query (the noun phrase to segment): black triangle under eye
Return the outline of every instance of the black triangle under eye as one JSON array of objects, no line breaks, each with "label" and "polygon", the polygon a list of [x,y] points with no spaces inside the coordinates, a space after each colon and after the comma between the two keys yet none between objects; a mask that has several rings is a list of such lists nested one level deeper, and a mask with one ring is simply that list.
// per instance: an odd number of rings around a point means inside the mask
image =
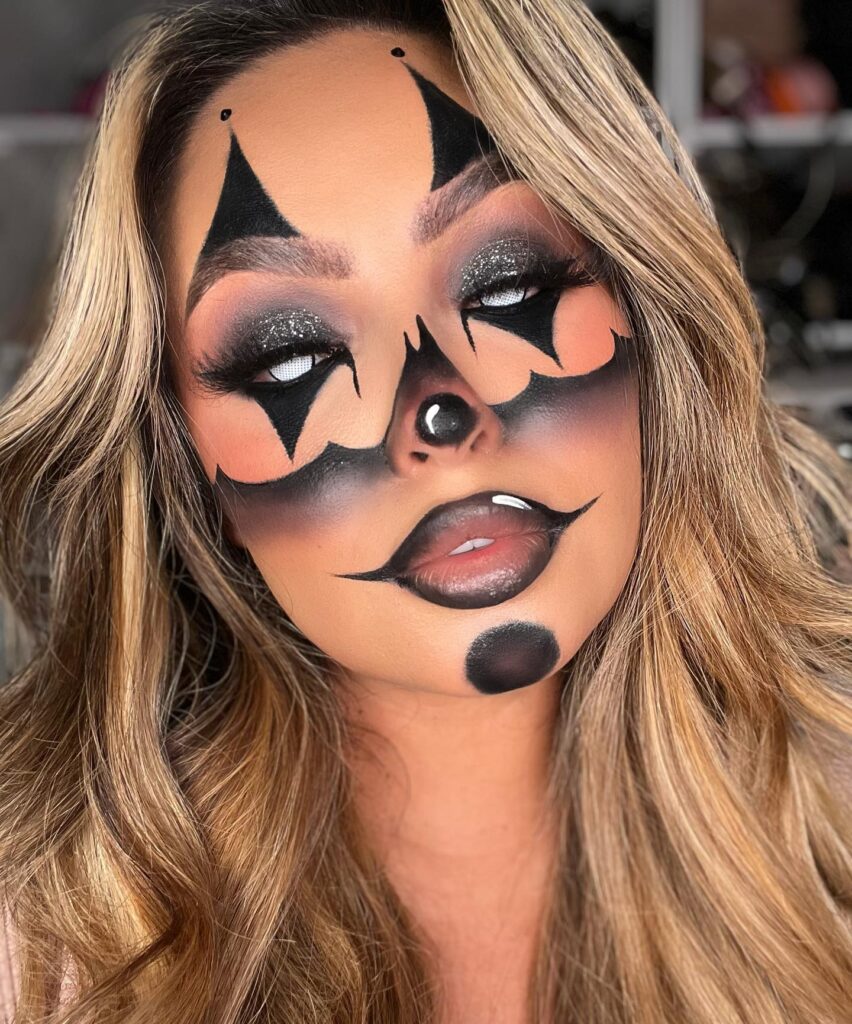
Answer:
[{"label": "black triangle under eye", "polygon": [[408,64],[403,62],[417,84],[428,112],[433,153],[433,174],[430,191],[438,189],[459,173],[474,159],[496,149],[496,144],[482,120],[457,102]]},{"label": "black triangle under eye", "polygon": [[[341,363],[340,359],[328,358],[310,373],[305,374],[285,387],[272,386],[267,382],[249,385],[249,393],[262,407],[276,430],[291,461],[294,457],[295,449],[311,407],[331,374]],[[350,357],[347,361],[355,372],[354,363]]]},{"label": "black triangle under eye", "polygon": [[271,236],[292,237],[300,234],[281,214],[263,187],[243,153],[235,134],[231,132],[231,143],[226,171],[217,207],[201,251],[202,255],[207,255],[220,246],[238,238],[253,236]]},{"label": "black triangle under eye", "polygon": [[555,361],[558,366],[562,365],[553,341],[555,312],[561,297],[561,291],[557,289],[543,289],[521,304],[514,304],[516,308],[508,308],[480,306],[461,310],[462,323],[471,347],[475,348],[468,321],[472,319],[487,323],[520,337]]}]

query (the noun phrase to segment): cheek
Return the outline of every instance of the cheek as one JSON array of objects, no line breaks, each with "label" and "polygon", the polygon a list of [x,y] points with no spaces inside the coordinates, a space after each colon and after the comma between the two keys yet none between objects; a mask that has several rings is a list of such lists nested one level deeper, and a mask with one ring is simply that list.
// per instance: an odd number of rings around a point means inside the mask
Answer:
[{"label": "cheek", "polygon": [[628,334],[628,325],[606,289],[598,285],[584,288],[564,296],[557,309],[554,324],[555,346],[566,374],[573,376],[582,376],[592,372],[609,361],[614,351],[613,331],[623,336]]},{"label": "cheek", "polygon": [[325,528],[345,523],[352,509],[373,500],[375,490],[387,484],[386,467],[374,435],[383,409],[370,418],[364,414],[364,402],[353,394],[350,379],[341,371],[318,397],[291,461],[269,416],[257,401],[234,394],[214,399],[192,395],[181,398],[189,429],[213,492],[245,543],[272,537],[282,531],[299,537],[323,524]]},{"label": "cheek", "polygon": [[539,452],[560,450],[570,466],[586,462],[585,452],[593,463],[598,459],[619,461],[625,434],[638,425],[637,366],[635,343],[628,335],[629,326],[603,286],[590,286],[564,295],[556,310],[553,327],[553,343],[563,370],[552,359],[541,367],[542,354],[537,352],[527,386],[512,398],[493,406],[503,423],[507,441]]},{"label": "cheek", "polygon": [[447,609],[425,601],[395,585],[338,579],[333,573],[371,567],[385,558],[411,524],[401,513],[405,496],[374,494],[346,522],[316,522],[301,532],[272,531],[249,546],[252,557],[284,611],[318,648],[353,673],[435,692],[470,693],[472,685],[465,666],[470,650],[511,622],[538,624],[555,637],[559,651],[558,669],[568,662],[608,612],[622,590],[634,560],[640,526],[642,483],[638,385],[629,374],[603,393],[580,415],[552,418],[549,428],[527,429],[517,445],[504,449],[490,479],[518,492],[538,495],[556,507],[575,507],[599,495],[593,509],[565,532],[550,565],[528,588],[503,605],[473,610]]},{"label": "cheek", "polygon": [[278,476],[281,472],[282,458],[282,446],[272,425],[260,406],[254,401],[231,395],[218,398],[200,398],[184,395],[182,400],[186,421],[208,479],[212,482],[215,478],[217,465],[227,469],[240,479],[263,480]]}]

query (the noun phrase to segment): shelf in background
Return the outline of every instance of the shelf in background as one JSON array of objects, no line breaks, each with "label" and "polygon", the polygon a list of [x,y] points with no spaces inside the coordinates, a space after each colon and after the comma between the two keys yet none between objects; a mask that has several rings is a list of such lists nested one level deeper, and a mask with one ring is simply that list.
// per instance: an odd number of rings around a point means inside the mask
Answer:
[{"label": "shelf in background", "polygon": [[0,114],[0,153],[26,146],[56,146],[81,144],[87,141],[94,127],[94,119],[86,115],[66,113],[47,113],[43,114]]},{"label": "shelf in background", "polygon": [[694,152],[712,149],[736,148],[747,143],[755,146],[783,148],[814,147],[830,144],[847,147],[852,145],[852,111],[845,110],[831,115],[759,115],[745,122],[726,117],[700,119],[686,126],[684,131],[688,147]]}]

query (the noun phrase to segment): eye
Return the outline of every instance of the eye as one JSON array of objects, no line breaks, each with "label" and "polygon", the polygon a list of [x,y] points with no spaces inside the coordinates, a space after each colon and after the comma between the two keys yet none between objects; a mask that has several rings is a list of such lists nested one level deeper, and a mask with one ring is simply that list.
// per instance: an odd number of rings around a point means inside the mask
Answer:
[{"label": "eye", "polygon": [[519,286],[506,284],[480,293],[477,298],[481,306],[485,307],[506,306],[515,305],[524,301],[530,297],[530,292],[535,292],[535,286],[530,284]]},{"label": "eye", "polygon": [[[283,353],[285,358],[279,360],[260,372],[269,374],[273,382],[288,383],[298,380],[309,374],[319,365],[335,354],[336,350],[329,348],[319,348],[313,351],[290,355]],[[270,382],[259,377],[254,381],[258,383]],[[319,358],[325,353],[326,359]]]},{"label": "eye", "polygon": [[355,377],[354,362],[343,335],[333,329],[314,311],[301,308],[283,308],[270,310],[243,323],[238,321],[220,354],[209,354],[200,359],[194,373],[203,388],[211,394],[226,394],[237,392],[249,397],[256,397],[257,393],[300,387],[329,374],[340,361],[351,365]]}]

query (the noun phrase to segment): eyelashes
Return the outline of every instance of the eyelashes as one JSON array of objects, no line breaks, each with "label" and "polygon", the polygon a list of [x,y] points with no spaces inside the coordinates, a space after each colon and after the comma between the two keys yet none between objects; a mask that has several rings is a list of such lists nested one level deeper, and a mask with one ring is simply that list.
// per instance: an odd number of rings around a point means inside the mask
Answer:
[{"label": "eyelashes", "polygon": [[[272,311],[237,328],[220,356],[206,356],[194,373],[205,389],[217,395],[238,391],[246,393],[257,388],[284,387],[313,374],[321,365],[324,370],[329,359],[350,362],[354,371],[351,354],[340,335],[333,331],[315,314],[306,310]],[[258,373],[278,368],[279,381],[254,381]],[[294,376],[293,369],[302,371]]]},{"label": "eyelashes", "polygon": [[[324,378],[336,363],[345,363],[352,369],[356,391],[360,394],[352,352],[342,336],[333,330],[317,315],[307,310],[283,310],[269,313],[237,329],[222,355],[203,359],[194,373],[205,389],[214,394],[237,392],[252,396],[269,391],[279,392],[298,387],[320,375]],[[527,266],[533,256],[535,263],[528,269],[509,273],[492,271],[479,281],[474,278],[469,281],[466,293],[459,298],[461,316],[486,310],[490,320],[505,320],[506,329],[511,330],[513,317],[523,316],[527,308],[569,288],[594,283],[577,257],[558,259],[547,258],[527,251]],[[257,380],[260,373],[267,373],[271,379]],[[532,297],[527,293],[536,288]]]},{"label": "eyelashes", "polygon": [[[583,269],[576,258],[543,262],[537,269],[499,277],[486,287],[479,287],[470,298],[462,301],[477,300],[480,306],[464,306],[461,313],[469,313],[487,309],[490,316],[503,312],[508,315],[517,312],[544,293],[562,292],[571,287],[577,287],[593,283],[591,276]],[[525,293],[533,286],[539,290],[531,298]],[[495,295],[502,297],[497,301],[492,300]],[[490,296],[491,301],[485,301]]]}]

